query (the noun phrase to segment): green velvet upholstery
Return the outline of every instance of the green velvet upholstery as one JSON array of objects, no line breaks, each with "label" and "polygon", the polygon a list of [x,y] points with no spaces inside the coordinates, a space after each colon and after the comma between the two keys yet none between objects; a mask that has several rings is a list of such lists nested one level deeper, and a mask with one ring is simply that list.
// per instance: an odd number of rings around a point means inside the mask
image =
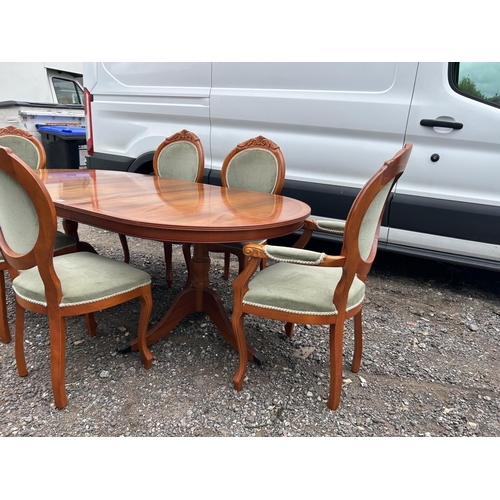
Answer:
[{"label": "green velvet upholstery", "polygon": [[265,245],[264,251],[268,258],[280,262],[284,262],[308,265],[320,265],[324,260],[326,254],[318,252],[290,247],[275,246],[271,245]]},{"label": "green velvet upholstery", "polygon": [[[8,175],[0,170],[0,220],[3,233],[11,248],[18,253],[25,253],[29,251],[35,243],[38,236],[38,218],[32,202],[24,189]],[[56,235],[55,250],[62,250],[76,245],[75,239],[59,231]],[[4,260],[0,251],[0,257],[2,261]]]},{"label": "green velvet upholstery", "polygon": [[7,135],[3,136],[0,136],[0,145],[11,149],[15,155],[22,159],[30,168],[35,169],[39,168],[40,157],[37,149],[32,142],[22,137],[12,135]]},{"label": "green velvet upholstery", "polygon": [[226,177],[227,187],[269,193],[274,192],[278,176],[278,165],[276,157],[267,150],[256,148],[251,148],[237,153],[231,160],[228,166]]},{"label": "green velvet upholstery", "polygon": [[30,198],[24,189],[20,186],[18,182],[4,172],[0,170],[0,226],[6,240],[11,248],[16,252],[22,254],[29,252],[33,247],[38,237],[39,226],[38,225],[38,217],[34,206]]},{"label": "green velvet upholstery", "polygon": [[330,233],[334,234],[343,235],[345,225],[344,221],[319,220],[317,219],[316,223],[318,227],[321,231]]},{"label": "green velvet upholstery", "polygon": [[358,239],[358,246],[360,255],[363,260],[367,259],[372,248],[376,230],[377,230],[378,222],[389,192],[392,188],[394,182],[388,182],[381,190],[372,201],[363,218],[360,229]]},{"label": "green velvet upholstery", "polygon": [[[60,306],[64,307],[93,302],[124,293],[151,283],[150,275],[125,263],[87,252],[76,252],[59,256],[53,259],[55,271],[61,282],[63,296]],[[13,288],[18,295],[30,302],[46,306],[45,292],[43,283],[37,267],[22,272],[13,281]]]},{"label": "green velvet upholstery", "polygon": [[[243,304],[261,307],[299,314],[312,315],[329,315],[337,313],[333,300],[334,291],[342,275],[342,268],[326,267],[303,266],[291,263],[277,263],[266,267],[265,272],[257,272],[249,283],[249,289],[243,299]],[[362,303],[365,293],[365,284],[355,276],[348,295],[347,311]]]},{"label": "green velvet upholstery", "polygon": [[56,252],[65,249],[69,248],[75,245],[76,243],[74,238],[65,234],[65,233],[58,231],[57,231],[56,235],[55,250]]},{"label": "green velvet upholstery", "polygon": [[[71,237],[62,232],[58,231],[56,235],[55,251],[66,249],[71,247],[75,245],[75,240]],[[1,252],[0,250],[0,264],[4,263],[5,261]]]},{"label": "green velvet upholstery", "polygon": [[184,141],[179,141],[166,146],[160,153],[158,159],[158,170],[160,177],[172,178],[195,182],[198,172],[198,165],[199,161],[197,148],[192,143]]}]

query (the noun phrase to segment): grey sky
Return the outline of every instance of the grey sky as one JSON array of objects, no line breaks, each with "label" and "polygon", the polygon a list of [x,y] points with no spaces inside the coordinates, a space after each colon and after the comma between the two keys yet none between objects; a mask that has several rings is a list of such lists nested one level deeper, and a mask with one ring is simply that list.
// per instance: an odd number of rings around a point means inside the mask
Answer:
[{"label": "grey sky", "polygon": [[476,85],[476,88],[482,92],[487,97],[491,97],[496,94],[500,95],[500,62],[461,62],[460,64],[459,81],[464,77],[469,76]]}]

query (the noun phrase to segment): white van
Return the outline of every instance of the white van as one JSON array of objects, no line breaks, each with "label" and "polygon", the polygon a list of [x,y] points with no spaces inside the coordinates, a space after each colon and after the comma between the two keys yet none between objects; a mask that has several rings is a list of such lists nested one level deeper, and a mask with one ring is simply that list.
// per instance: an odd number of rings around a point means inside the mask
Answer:
[{"label": "white van", "polygon": [[282,194],[300,199],[311,205],[313,218],[344,220],[358,190],[380,165],[407,142],[414,144],[410,161],[386,209],[379,248],[500,271],[500,63],[376,63],[155,63],[84,63],[83,73],[87,119],[88,168],[150,173],[155,149],[165,137],[185,128],[199,135],[205,150],[205,182],[219,184],[222,160],[237,143],[258,135],[266,136],[280,146],[286,161],[286,180]]}]

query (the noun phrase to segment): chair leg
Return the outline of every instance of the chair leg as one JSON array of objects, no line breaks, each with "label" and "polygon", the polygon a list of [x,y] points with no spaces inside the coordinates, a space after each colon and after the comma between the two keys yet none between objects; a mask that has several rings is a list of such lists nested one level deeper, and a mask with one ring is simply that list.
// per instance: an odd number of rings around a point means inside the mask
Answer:
[{"label": "chair leg", "polygon": [[343,343],[344,318],[338,318],[337,323],[330,325],[330,391],[328,401],[328,407],[333,410],[337,409],[339,405],[342,387],[342,379],[343,357],[342,353]]},{"label": "chair leg", "polygon": [[95,320],[94,313],[89,313],[85,315],[86,317],[86,326],[88,333],[90,337],[94,337],[96,335],[97,323]]},{"label": "chair leg", "polygon": [[233,330],[236,338],[238,353],[239,351],[239,366],[233,377],[234,390],[241,391],[243,381],[247,368],[248,360],[247,347],[244,330],[244,318],[243,314],[233,314],[232,323]]},{"label": "chair leg", "polygon": [[352,364],[351,369],[352,372],[356,373],[359,371],[362,355],[362,312],[360,309],[359,313],[354,316],[354,352]]},{"label": "chair leg", "polygon": [[28,375],[24,352],[24,314],[25,312],[23,307],[19,305],[16,300],[15,340],[15,356],[16,360],[17,368],[19,375],[23,377]]},{"label": "chair leg", "polygon": [[67,398],[65,386],[65,358],[66,322],[65,318],[59,315],[49,314],[50,346],[51,368],[51,375],[53,395],[56,407],[61,409],[67,406]]},{"label": "chair leg", "polygon": [[226,280],[226,282],[229,278],[230,260],[230,254],[229,252],[225,252],[224,255],[224,280]]},{"label": "chair leg", "polygon": [[166,276],[167,286],[171,289],[173,282],[172,258],[172,243],[166,242],[164,242],[164,253],[166,268]]},{"label": "chair leg", "polygon": [[140,298],[140,305],[141,303],[138,331],[138,347],[143,364],[146,369],[150,369],[153,359],[153,355],[147,346],[146,336],[149,322],[152,310],[152,299],[151,290],[149,287]]},{"label": "chair leg", "polygon": [[119,234],[119,238],[121,243],[124,254],[124,262],[129,264],[130,260],[130,254],[127,240],[125,235],[121,234]]},{"label": "chair leg", "polygon": [[0,272],[0,340],[5,343],[9,343],[11,340],[11,336],[8,322],[7,311],[7,305],[5,283],[5,279],[4,272],[2,269]]},{"label": "chair leg", "polygon": [[285,325],[285,332],[287,336],[291,338],[293,334],[295,324],[290,322],[287,322]]}]

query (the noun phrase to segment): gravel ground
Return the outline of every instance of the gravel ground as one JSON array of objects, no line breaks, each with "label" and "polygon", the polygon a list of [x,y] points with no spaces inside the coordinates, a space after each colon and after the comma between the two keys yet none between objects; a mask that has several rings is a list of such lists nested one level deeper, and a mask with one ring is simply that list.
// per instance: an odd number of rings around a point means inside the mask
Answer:
[{"label": "gravel ground", "polygon": [[[327,327],[297,327],[293,339],[286,338],[279,323],[252,317],[246,319],[247,340],[266,356],[262,368],[250,362],[242,392],[234,391],[231,378],[238,365],[238,354],[228,346],[209,319],[200,313],[188,316],[170,335],[150,347],[155,357],[151,371],[144,370],[138,353],[120,354],[116,350],[135,334],[139,307],[135,301],[97,314],[98,332],[95,338],[88,337],[82,317],[67,320],[67,359],[66,378],[69,403],[63,411],[54,407],[50,382],[48,328],[45,316],[26,313],[26,353],[29,375],[23,378],[18,376],[14,359],[14,342],[0,345],[0,436],[228,436],[338,436],[351,437],[374,436],[468,436],[495,437],[500,435],[499,388],[500,347],[500,303],[498,274],[380,252],[368,280],[364,316],[365,345],[360,373],[349,372],[352,349],[352,322],[346,323],[344,385],[339,409],[333,412],[325,406],[329,387]],[[154,307],[151,322],[158,321],[184,282],[185,270],[179,245],[174,247],[174,287],[166,288],[162,243],[129,238],[132,264],[152,274]],[[118,235],[82,225],[80,229],[81,239],[92,243],[99,253],[122,260]],[[227,308],[231,309],[231,284],[222,279],[222,259],[216,253],[212,257],[211,279]],[[14,300],[9,293],[8,314],[14,328]],[[233,259],[232,277],[238,267]]]}]

